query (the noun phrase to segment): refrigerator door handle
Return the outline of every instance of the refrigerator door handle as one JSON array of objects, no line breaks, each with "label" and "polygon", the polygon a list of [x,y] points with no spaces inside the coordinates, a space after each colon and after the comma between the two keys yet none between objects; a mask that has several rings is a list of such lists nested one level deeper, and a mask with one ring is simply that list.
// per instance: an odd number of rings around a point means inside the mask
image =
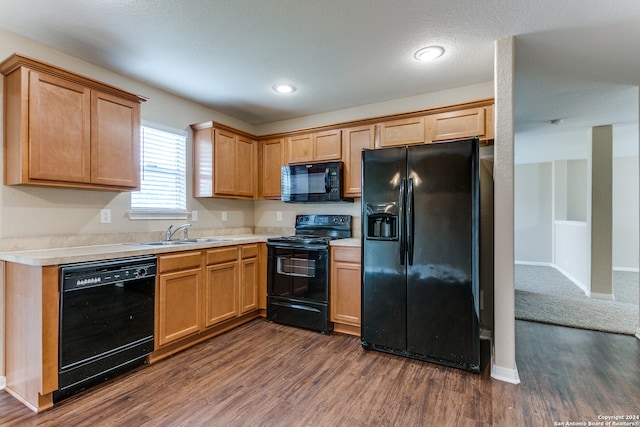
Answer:
[{"label": "refrigerator door handle", "polygon": [[405,213],[405,203],[406,183],[406,179],[402,178],[400,181],[399,196],[398,204],[399,208],[398,217],[400,224],[399,249],[400,265],[404,265],[405,261],[405,257],[406,245],[405,241],[406,229],[405,230],[406,223],[404,219]]},{"label": "refrigerator door handle", "polygon": [[414,187],[413,178],[408,178],[407,203],[407,213],[406,217],[407,239],[407,250],[408,265],[413,265],[414,241],[414,199],[413,195]]}]

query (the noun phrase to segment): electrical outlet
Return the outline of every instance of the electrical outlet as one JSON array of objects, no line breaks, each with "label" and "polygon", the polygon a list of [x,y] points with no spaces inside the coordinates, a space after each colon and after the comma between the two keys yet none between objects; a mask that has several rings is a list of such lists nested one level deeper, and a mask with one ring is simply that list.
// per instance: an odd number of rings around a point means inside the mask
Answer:
[{"label": "electrical outlet", "polygon": [[101,223],[105,224],[110,223],[111,223],[111,210],[109,209],[101,209],[100,214]]},{"label": "electrical outlet", "polygon": [[221,214],[221,220],[223,221],[227,221],[227,213],[226,211],[222,211]]},{"label": "electrical outlet", "polygon": [[194,221],[198,221],[198,211],[196,210],[192,210],[191,213],[191,220]]},{"label": "electrical outlet", "polygon": [[282,211],[277,211],[276,214],[276,220],[278,221],[282,221],[283,219],[283,215]]}]

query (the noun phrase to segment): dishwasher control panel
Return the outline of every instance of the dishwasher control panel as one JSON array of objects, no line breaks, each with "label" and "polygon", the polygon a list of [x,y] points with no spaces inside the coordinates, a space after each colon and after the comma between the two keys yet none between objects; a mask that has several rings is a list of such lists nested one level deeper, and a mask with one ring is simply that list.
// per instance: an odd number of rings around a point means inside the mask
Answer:
[{"label": "dishwasher control panel", "polygon": [[60,267],[60,279],[63,291],[68,291],[81,288],[106,285],[114,283],[123,282],[152,277],[156,275],[156,257],[139,257],[86,263],[65,265]]}]

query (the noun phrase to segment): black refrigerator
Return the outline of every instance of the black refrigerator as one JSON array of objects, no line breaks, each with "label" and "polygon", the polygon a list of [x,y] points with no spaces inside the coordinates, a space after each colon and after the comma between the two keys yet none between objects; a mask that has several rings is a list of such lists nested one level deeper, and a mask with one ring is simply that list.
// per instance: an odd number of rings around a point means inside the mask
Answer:
[{"label": "black refrigerator", "polygon": [[447,142],[362,151],[362,310],[361,341],[363,347],[476,372],[480,371],[479,284],[479,199],[478,138]]}]

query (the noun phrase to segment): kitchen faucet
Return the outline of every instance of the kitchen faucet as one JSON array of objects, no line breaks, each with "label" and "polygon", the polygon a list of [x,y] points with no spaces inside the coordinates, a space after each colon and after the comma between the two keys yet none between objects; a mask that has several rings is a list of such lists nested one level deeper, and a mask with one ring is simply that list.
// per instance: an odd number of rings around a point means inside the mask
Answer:
[{"label": "kitchen faucet", "polygon": [[170,241],[174,234],[181,229],[185,230],[184,231],[184,235],[183,239],[188,239],[189,237],[188,235],[191,224],[182,224],[174,230],[172,225],[170,225],[165,234],[165,239],[166,241]]}]

